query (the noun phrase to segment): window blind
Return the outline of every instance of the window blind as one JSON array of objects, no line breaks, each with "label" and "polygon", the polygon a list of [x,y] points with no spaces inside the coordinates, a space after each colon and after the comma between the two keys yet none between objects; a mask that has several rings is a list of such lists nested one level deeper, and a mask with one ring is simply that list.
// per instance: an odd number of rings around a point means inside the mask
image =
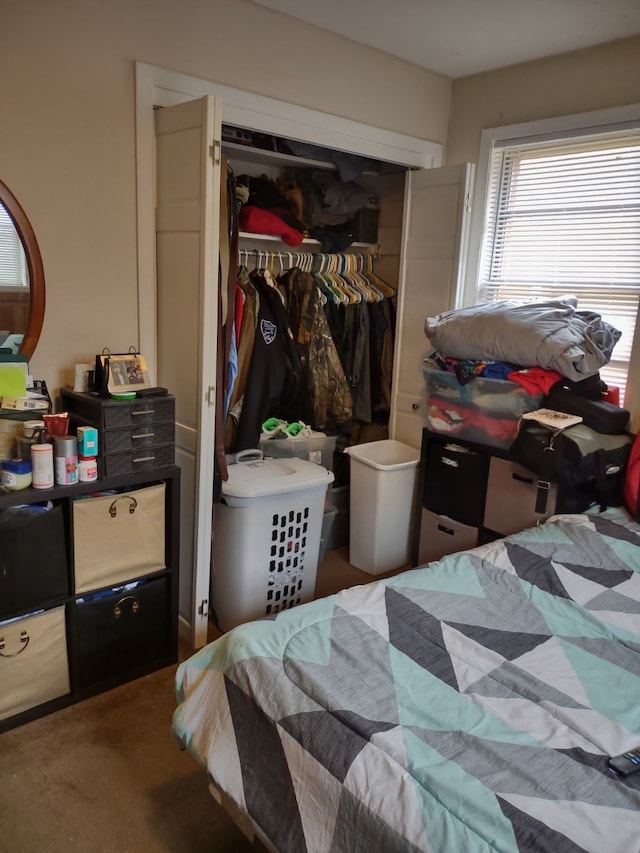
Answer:
[{"label": "window blind", "polygon": [[25,256],[21,241],[12,220],[2,205],[0,203],[0,287],[26,287],[28,283],[28,270]]},{"label": "window blind", "polygon": [[543,142],[539,143],[496,144],[491,156],[487,207],[478,281],[478,302],[501,300],[540,301],[571,294],[578,298],[578,310],[594,310],[623,333],[608,364],[600,373],[606,383],[619,386],[623,398],[636,320],[640,301],[640,133]]}]

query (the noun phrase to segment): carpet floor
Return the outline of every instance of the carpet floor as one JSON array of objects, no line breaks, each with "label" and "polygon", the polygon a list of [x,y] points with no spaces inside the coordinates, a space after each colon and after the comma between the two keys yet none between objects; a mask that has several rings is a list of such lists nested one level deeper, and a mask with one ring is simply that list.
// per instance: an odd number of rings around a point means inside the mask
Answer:
[{"label": "carpet floor", "polygon": [[[0,853],[217,853],[256,853],[253,847],[208,792],[206,774],[189,753],[180,751],[171,733],[171,718],[176,705],[174,687],[175,666],[167,668],[12,730],[0,735]],[[347,547],[329,550],[317,574],[316,598],[353,585],[371,582],[373,578],[349,565]],[[209,640],[220,634],[211,624]],[[180,648],[181,660],[189,654],[188,649]]]},{"label": "carpet floor", "polygon": [[206,775],[190,754],[179,750],[170,730],[175,701],[174,686],[175,667],[170,667],[0,735],[0,852],[5,853],[145,853],[218,853],[244,853],[254,849],[208,793]]}]

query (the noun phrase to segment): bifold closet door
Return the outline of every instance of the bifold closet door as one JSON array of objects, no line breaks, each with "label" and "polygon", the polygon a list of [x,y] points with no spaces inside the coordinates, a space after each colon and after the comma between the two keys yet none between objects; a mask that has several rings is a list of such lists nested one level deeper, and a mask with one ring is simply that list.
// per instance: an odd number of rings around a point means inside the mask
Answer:
[{"label": "bifold closet door", "polygon": [[455,307],[464,273],[469,215],[469,204],[474,167],[470,164],[408,171],[406,177],[395,358],[394,359],[390,437],[420,449],[424,421],[425,391],[422,363],[428,343],[424,333],[424,323],[427,317]]},{"label": "bifold closet door", "polygon": [[216,351],[218,297],[218,255],[220,180],[221,102],[209,96],[156,110],[156,223],[158,382],[168,388],[176,399],[176,461],[182,470],[180,585],[179,605],[181,626],[195,648],[206,644],[207,634],[213,496]]}]

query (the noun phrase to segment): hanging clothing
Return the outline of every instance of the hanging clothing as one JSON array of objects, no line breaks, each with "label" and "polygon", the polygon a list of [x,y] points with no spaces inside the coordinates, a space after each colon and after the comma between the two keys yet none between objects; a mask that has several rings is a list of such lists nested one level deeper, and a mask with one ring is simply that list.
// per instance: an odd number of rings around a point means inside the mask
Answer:
[{"label": "hanging clothing", "polygon": [[236,379],[229,403],[229,410],[225,424],[224,441],[226,452],[231,453],[235,451],[237,436],[237,428],[241,412],[243,399],[249,374],[259,310],[259,295],[255,286],[251,283],[247,266],[239,266],[237,273],[237,287],[244,293],[244,298],[237,356],[238,370]]},{"label": "hanging clothing", "polygon": [[311,425],[316,429],[334,428],[336,424],[349,421],[352,414],[352,399],[341,362],[335,346],[323,307],[323,298],[312,275],[297,268],[292,268],[278,278],[286,289],[289,319],[300,356],[304,378],[309,393],[312,411]]},{"label": "hanging clothing", "polygon": [[278,290],[269,283],[262,272],[254,271],[249,276],[259,295],[259,306],[257,326],[249,370],[238,427],[236,451],[259,447],[262,423],[269,417],[276,417],[291,421],[299,420],[310,421],[311,410],[300,360],[289,324],[287,313]]},{"label": "hanging clothing", "polygon": [[352,399],[353,410],[352,419],[367,423],[372,421],[370,378],[369,327],[368,303],[362,302],[349,305],[336,305],[328,301],[325,309],[332,335],[338,350]]}]

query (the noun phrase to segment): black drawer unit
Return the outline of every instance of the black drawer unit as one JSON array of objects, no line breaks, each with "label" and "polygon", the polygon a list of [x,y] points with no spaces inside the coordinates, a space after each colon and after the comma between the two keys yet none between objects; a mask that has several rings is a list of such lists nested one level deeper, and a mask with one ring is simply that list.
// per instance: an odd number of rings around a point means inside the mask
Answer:
[{"label": "black drawer unit", "polygon": [[175,398],[171,395],[139,398],[129,401],[119,401],[108,398],[102,398],[62,388],[61,395],[63,408],[69,412],[73,430],[80,426],[92,426],[98,429],[98,469],[101,476],[114,476],[149,471],[174,465],[175,459]]}]

